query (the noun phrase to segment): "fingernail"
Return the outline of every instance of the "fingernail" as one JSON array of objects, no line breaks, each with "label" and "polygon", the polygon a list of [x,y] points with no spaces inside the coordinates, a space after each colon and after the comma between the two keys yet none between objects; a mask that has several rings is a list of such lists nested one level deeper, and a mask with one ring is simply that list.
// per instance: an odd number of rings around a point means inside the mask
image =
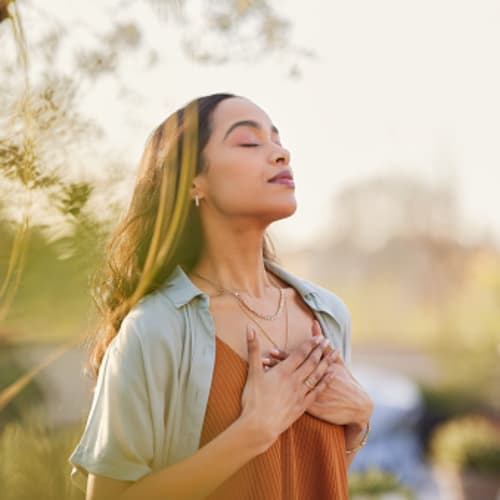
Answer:
[{"label": "fingernail", "polygon": [[250,341],[254,339],[254,332],[251,326],[247,326],[247,337]]},{"label": "fingernail", "polygon": [[281,352],[277,349],[275,348],[273,348],[270,352],[274,354],[279,355],[280,353]]}]

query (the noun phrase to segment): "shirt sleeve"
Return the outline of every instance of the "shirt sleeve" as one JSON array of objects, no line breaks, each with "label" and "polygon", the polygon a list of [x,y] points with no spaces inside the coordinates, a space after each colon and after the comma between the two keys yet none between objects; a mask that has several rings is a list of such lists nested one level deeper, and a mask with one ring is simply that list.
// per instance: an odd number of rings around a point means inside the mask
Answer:
[{"label": "shirt sleeve", "polygon": [[351,316],[349,311],[346,306],[346,313],[345,322],[343,328],[344,329],[343,336],[343,359],[347,367],[351,369]]},{"label": "shirt sleeve", "polygon": [[73,466],[71,474],[72,481],[76,486],[85,491],[87,478],[89,472],[119,480],[135,481],[152,471],[151,465],[153,457],[153,434],[152,413],[141,343],[133,321],[127,316],[123,321],[117,335],[109,345],[102,360],[88,418],[81,439],[68,460]]}]

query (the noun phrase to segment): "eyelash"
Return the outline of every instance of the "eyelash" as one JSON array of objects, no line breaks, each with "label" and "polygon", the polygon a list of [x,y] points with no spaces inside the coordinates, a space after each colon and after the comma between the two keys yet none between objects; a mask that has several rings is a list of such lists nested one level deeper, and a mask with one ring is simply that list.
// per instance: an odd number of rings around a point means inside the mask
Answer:
[{"label": "eyelash", "polygon": [[244,144],[240,144],[240,146],[245,147],[254,147],[258,146],[258,144],[248,143]]}]

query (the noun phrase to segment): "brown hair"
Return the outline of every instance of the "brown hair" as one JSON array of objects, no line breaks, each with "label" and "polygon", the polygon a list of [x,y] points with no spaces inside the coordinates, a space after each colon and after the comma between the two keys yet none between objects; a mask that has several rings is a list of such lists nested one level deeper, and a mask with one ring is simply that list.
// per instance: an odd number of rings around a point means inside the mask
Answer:
[{"label": "brown hair", "polygon": [[[236,96],[228,93],[219,93],[197,98],[173,113],[156,128],[147,141],[137,174],[131,202],[125,215],[111,236],[106,251],[102,266],[93,277],[91,294],[100,315],[97,326],[90,339],[89,356],[86,371],[96,379],[102,358],[107,347],[118,332],[123,319],[134,305],[145,295],[154,291],[162,285],[178,264],[188,273],[195,265],[200,255],[203,242],[199,212],[190,199],[190,190],[193,178],[208,167],[202,155],[212,130],[211,118],[214,110],[221,101]],[[276,260],[274,245],[266,232],[263,243],[263,255],[265,259]]]}]

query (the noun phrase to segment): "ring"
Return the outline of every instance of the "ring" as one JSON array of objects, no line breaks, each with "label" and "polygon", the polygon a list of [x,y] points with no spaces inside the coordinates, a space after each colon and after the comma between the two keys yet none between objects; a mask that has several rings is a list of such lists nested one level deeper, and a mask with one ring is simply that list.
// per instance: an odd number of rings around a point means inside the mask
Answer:
[{"label": "ring", "polygon": [[310,380],[308,376],[303,382],[309,389],[313,389],[315,387],[315,383]]}]

